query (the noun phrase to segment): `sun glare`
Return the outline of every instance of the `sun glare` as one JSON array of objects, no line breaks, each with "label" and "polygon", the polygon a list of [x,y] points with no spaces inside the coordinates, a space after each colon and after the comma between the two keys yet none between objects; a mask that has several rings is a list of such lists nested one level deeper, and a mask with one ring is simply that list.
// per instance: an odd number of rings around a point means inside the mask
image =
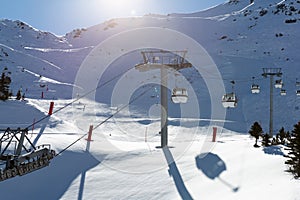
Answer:
[{"label": "sun glare", "polygon": [[135,16],[137,13],[136,9],[134,8],[138,7],[140,3],[133,0],[112,0],[108,1],[102,2],[102,6],[101,6],[104,12],[111,14],[109,15],[124,16]]},{"label": "sun glare", "polygon": [[136,14],[136,12],[133,8],[130,13],[131,15],[135,16]]}]

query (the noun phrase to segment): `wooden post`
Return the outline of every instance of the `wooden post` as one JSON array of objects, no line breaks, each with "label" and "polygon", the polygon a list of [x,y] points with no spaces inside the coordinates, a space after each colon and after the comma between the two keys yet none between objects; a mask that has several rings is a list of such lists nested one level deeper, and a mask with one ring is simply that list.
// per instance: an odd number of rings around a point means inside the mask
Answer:
[{"label": "wooden post", "polygon": [[93,125],[90,125],[88,134],[88,138],[86,140],[90,142],[90,141],[94,141],[91,139],[92,137]]},{"label": "wooden post", "polygon": [[217,128],[218,127],[213,127],[213,135],[212,142],[216,142]]},{"label": "wooden post", "polygon": [[54,106],[54,102],[50,102],[50,105],[48,115],[52,115]]},{"label": "wooden post", "polygon": [[41,96],[42,100],[44,97],[44,92],[42,91]]}]

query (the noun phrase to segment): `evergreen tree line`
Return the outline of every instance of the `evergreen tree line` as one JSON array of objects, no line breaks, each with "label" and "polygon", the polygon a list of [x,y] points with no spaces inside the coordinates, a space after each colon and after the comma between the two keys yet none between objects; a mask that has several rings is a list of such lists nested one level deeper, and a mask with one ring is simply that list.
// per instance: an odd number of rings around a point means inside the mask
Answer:
[{"label": "evergreen tree line", "polygon": [[287,173],[288,172],[289,172],[293,174],[293,175],[296,179],[300,178],[300,122],[294,125],[294,129],[291,132],[287,131],[282,127],[276,135],[275,137],[271,138],[269,134],[267,133],[264,134],[261,126],[258,122],[254,122],[249,131],[250,135],[255,138],[255,142],[254,147],[258,148],[259,147],[258,142],[259,138],[261,138],[261,145],[267,147],[273,145],[284,145],[286,150],[288,151],[288,154],[284,156],[287,158],[287,161],[284,163],[288,165]]},{"label": "evergreen tree line", "polygon": [[[10,75],[9,77],[10,71],[9,73],[7,67],[5,67],[1,75],[0,80],[0,100],[4,101],[9,99],[13,94],[11,90],[10,89],[10,85],[12,81]],[[16,95],[16,99],[19,100],[20,100],[25,98],[25,96],[26,95],[22,94],[21,89],[19,89]]]},{"label": "evergreen tree line", "polygon": [[292,135],[291,134],[289,131],[285,131],[284,127],[282,127],[279,131],[275,136],[276,137],[271,137],[268,133],[264,133],[262,128],[260,124],[258,122],[254,122],[249,131],[249,134],[256,139],[255,142],[254,147],[261,147],[258,145],[258,141],[260,137],[261,139],[261,145],[267,147],[267,146],[276,145],[287,145],[288,141],[290,140]]},{"label": "evergreen tree line", "polygon": [[12,97],[12,93],[9,88],[11,82],[11,78],[8,76],[6,72],[7,68],[6,67],[2,73],[0,80],[0,100],[6,101],[4,100],[7,100],[11,95]]}]

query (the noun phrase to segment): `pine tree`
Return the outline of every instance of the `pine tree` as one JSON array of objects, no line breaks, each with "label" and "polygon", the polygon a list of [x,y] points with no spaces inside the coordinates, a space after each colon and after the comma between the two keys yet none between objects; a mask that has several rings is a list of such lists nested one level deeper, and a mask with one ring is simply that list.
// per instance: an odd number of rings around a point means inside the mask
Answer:
[{"label": "pine tree", "polygon": [[291,135],[289,131],[287,131],[286,134],[286,139],[289,140],[291,136]]},{"label": "pine tree", "polygon": [[253,126],[252,124],[250,131],[249,129],[249,133],[253,138],[254,136],[256,140],[255,141],[254,147],[259,147],[259,144],[258,146],[257,142],[259,138],[263,132],[262,128],[258,122],[254,122]]},{"label": "pine tree", "polygon": [[271,137],[270,136],[267,132],[266,134],[262,134],[262,145],[266,147],[270,146],[270,142],[271,144],[270,139]]},{"label": "pine tree", "polygon": [[287,134],[284,129],[284,127],[282,127],[279,131],[278,136],[280,140],[280,142],[279,143],[283,145],[286,143]]},{"label": "pine tree", "polygon": [[12,94],[9,89],[10,84],[11,82],[11,78],[8,76],[7,76],[5,72],[2,72],[2,74],[0,80],[0,100],[6,101],[4,100],[7,100],[11,95],[12,97]]},{"label": "pine tree", "polygon": [[299,123],[294,125],[294,129],[287,140],[287,146],[286,150],[288,150],[289,151],[287,156],[285,157],[288,157],[288,160],[284,163],[290,166],[289,167],[287,171],[293,174],[296,179],[300,178],[300,122],[297,122]]},{"label": "pine tree", "polygon": [[22,97],[21,90],[18,90],[16,97],[17,100],[21,100]]}]

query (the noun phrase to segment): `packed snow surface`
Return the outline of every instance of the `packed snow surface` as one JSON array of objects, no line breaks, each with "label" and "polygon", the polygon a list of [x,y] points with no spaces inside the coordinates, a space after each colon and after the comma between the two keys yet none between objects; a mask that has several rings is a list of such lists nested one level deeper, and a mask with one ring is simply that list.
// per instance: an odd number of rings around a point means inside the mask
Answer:
[{"label": "packed snow surface", "polygon": [[[146,125],[125,117],[118,116],[113,118],[93,131],[92,142],[82,139],[53,159],[49,166],[29,174],[4,181],[0,183],[1,199],[134,199],[254,199],[298,199],[300,195],[300,183],[289,174],[285,172],[286,168],[284,155],[285,151],[283,146],[276,146],[265,148],[253,148],[254,139],[243,133],[234,132],[218,127],[217,140],[212,142],[212,127],[191,127],[169,126],[169,148],[156,148],[160,145],[159,122],[154,119],[147,118],[138,120],[149,120],[153,122]],[[51,144],[53,150],[59,152],[88,132],[90,122],[96,126],[114,111],[102,104],[93,104],[87,100],[80,100],[56,115],[41,123],[41,127],[29,131],[29,136],[33,141],[41,134],[37,144]],[[31,116],[42,117],[48,113],[49,101],[28,99],[28,102],[9,101],[1,104],[1,111],[10,113],[11,109],[20,106],[28,109],[14,113],[23,117],[22,121],[31,123],[30,118],[24,113],[31,113]],[[56,100],[55,105],[56,110],[71,102],[67,100]],[[94,115],[95,110],[105,115]],[[6,192],[16,188],[18,192]],[[6,124],[10,124],[13,120],[7,120]]]}]

